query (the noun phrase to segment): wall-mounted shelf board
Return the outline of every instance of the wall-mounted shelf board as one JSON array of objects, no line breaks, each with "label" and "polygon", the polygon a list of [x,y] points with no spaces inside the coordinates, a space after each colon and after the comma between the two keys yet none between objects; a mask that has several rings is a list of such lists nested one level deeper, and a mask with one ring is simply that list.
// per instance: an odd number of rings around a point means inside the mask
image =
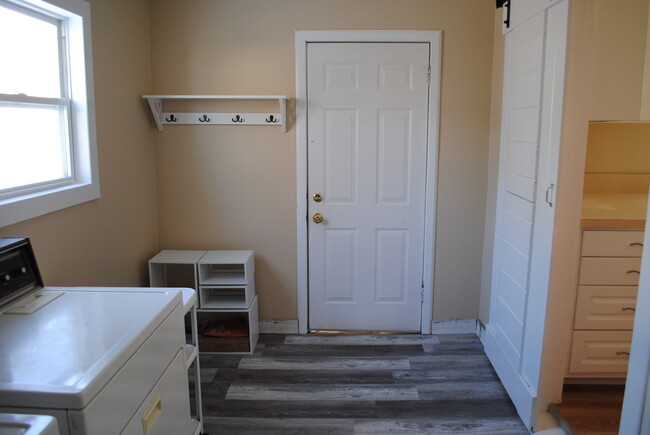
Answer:
[{"label": "wall-mounted shelf board", "polygon": [[[163,131],[163,125],[168,124],[224,125],[281,125],[283,132],[287,132],[286,117],[286,106],[287,96],[275,95],[144,95],[143,99],[147,99],[155,121],[159,131]],[[193,113],[163,112],[163,104],[164,100],[277,100],[279,105],[279,113],[215,113],[199,112]]]}]

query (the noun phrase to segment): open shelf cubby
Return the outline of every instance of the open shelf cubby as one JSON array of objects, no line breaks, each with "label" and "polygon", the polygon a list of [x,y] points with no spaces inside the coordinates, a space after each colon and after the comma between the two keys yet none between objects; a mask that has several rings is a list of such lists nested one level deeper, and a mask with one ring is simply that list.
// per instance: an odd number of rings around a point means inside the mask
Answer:
[{"label": "open shelf cubby", "polygon": [[201,309],[216,309],[239,308],[245,308],[249,306],[255,294],[254,279],[248,286],[223,286],[213,287],[201,286],[199,294]]},{"label": "open shelf cubby", "polygon": [[212,285],[246,285],[254,274],[253,250],[225,250],[223,251],[207,251],[199,261],[198,265],[199,285],[211,286]]},{"label": "open shelf cubby", "polygon": [[258,310],[257,297],[255,296],[249,307],[239,309],[217,310],[200,310],[197,314],[199,337],[199,348],[201,352],[212,353],[252,353],[259,337]]},{"label": "open shelf cubby", "polygon": [[198,289],[196,266],[200,258],[204,255],[206,251],[194,251],[164,250],[149,260],[149,269],[150,285],[153,287],[182,287]]}]

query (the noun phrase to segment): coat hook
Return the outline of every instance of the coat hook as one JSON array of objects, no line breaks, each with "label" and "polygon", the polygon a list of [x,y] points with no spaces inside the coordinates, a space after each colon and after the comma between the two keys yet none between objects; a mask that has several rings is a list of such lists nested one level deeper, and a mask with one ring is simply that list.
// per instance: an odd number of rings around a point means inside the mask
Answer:
[{"label": "coat hook", "polygon": [[265,119],[267,123],[276,123],[280,120],[279,119],[274,117],[274,115],[270,115],[269,118],[267,118]]},{"label": "coat hook", "polygon": [[165,118],[166,121],[169,122],[177,122],[178,119],[172,114],[171,114],[169,118]]},{"label": "coat hook", "polygon": [[211,120],[211,119],[207,117],[208,116],[204,114],[200,119],[199,117],[199,121],[202,122],[210,122]]},{"label": "coat hook", "polygon": [[243,119],[240,115],[236,115],[235,118],[232,118],[232,122],[239,123],[245,122],[244,121],[244,117]]}]

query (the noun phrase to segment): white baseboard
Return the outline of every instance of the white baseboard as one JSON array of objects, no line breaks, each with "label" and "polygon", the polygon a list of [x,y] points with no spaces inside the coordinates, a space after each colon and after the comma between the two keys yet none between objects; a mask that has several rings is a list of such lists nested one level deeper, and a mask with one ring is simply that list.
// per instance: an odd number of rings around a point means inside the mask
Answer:
[{"label": "white baseboard", "polygon": [[485,326],[481,320],[480,319],[476,319],[475,332],[478,337],[481,338],[485,332]]},{"label": "white baseboard", "polygon": [[448,320],[432,320],[432,334],[460,334],[477,333],[477,319],[452,319]]},{"label": "white baseboard", "polygon": [[266,333],[270,334],[274,333],[279,334],[298,334],[298,320],[287,320],[268,319],[264,320],[259,320],[259,333]]},{"label": "white baseboard", "polygon": [[568,435],[569,433],[562,428],[557,419],[551,413],[547,412],[540,412],[537,425],[535,429],[535,434],[546,435]]}]

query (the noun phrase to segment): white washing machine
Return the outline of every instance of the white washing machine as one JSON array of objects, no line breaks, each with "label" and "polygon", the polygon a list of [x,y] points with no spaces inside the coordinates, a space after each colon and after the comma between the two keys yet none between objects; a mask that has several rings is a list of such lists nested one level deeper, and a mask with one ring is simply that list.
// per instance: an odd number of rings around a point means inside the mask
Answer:
[{"label": "white washing machine", "polygon": [[180,289],[120,288],[97,288],[93,287],[53,288],[43,287],[29,239],[21,238],[0,239],[0,304],[5,304],[0,310],[0,412],[49,415],[57,418],[60,435],[71,434],[189,434],[191,430],[188,381],[183,349],[185,342],[182,298]]}]

